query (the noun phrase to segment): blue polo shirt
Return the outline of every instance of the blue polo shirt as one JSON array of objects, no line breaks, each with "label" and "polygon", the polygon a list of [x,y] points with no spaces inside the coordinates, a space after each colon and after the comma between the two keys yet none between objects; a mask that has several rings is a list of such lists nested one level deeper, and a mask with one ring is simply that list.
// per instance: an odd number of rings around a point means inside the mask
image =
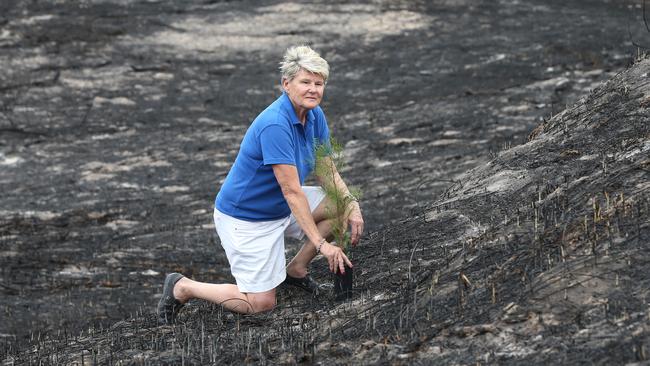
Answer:
[{"label": "blue polo shirt", "polygon": [[329,131],[324,113],[319,106],[307,112],[305,127],[300,122],[287,95],[283,93],[280,97],[257,116],[248,129],[241,143],[239,152],[215,200],[215,206],[219,211],[236,218],[248,221],[266,221],[279,219],[289,216],[291,212],[273,172],[272,164],[287,164],[296,166],[301,186],[313,169],[315,142],[329,144]]}]

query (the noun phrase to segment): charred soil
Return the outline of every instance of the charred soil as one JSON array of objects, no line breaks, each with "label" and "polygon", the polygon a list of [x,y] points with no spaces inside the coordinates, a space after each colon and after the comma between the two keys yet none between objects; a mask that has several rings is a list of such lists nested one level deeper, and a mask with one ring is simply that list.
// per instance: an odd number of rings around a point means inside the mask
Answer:
[{"label": "charred soil", "polygon": [[[458,1],[379,1],[364,5],[341,2],[156,1],[4,2],[0,5],[0,178],[0,359],[5,364],[118,363],[130,364],[291,363],[453,363],[610,364],[646,361],[650,350],[648,229],[650,61],[639,56],[635,44],[647,40],[640,4],[599,1]],[[316,298],[288,289],[280,289],[277,309],[264,315],[237,316],[205,302],[193,302],[182,311],[176,326],[157,326],[153,312],[165,273],[176,271],[206,282],[233,281],[211,222],[212,202],[251,119],[278,95],[277,63],[287,45],[310,42],[333,66],[323,106],[335,136],[344,143],[348,166],[342,176],[365,192],[361,205],[370,231],[353,251],[355,289],[351,300],[337,301],[330,290]],[[317,259],[311,271],[319,282],[334,283],[323,261]],[[290,244],[287,256],[296,251],[298,242]]]}]

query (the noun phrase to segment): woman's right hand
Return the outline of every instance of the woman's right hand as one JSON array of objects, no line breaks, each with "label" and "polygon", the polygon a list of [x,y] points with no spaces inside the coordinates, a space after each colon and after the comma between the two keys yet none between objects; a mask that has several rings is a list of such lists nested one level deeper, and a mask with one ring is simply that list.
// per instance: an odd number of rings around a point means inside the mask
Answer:
[{"label": "woman's right hand", "polygon": [[321,246],[320,253],[324,255],[327,258],[330,270],[332,272],[336,273],[336,268],[338,268],[341,274],[345,273],[345,264],[352,268],[352,264],[341,248],[328,242],[324,242]]}]

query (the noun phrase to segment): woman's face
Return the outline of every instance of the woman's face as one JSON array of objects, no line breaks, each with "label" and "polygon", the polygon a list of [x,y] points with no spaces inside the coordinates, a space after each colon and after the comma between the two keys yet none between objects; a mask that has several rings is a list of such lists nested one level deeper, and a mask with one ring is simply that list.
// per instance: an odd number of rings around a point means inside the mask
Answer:
[{"label": "woman's face", "polygon": [[284,89],[296,109],[301,110],[310,110],[318,106],[322,99],[324,91],[325,83],[322,76],[301,69],[292,80],[284,79],[282,83]]}]

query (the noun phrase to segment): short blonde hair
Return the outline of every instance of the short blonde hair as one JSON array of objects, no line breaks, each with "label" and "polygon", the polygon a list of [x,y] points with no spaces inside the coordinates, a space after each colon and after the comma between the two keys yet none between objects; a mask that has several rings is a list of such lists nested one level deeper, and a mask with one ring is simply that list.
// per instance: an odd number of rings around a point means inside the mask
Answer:
[{"label": "short blonde hair", "polygon": [[322,76],[325,82],[327,81],[329,74],[329,65],[326,60],[321,57],[318,53],[308,46],[303,45],[301,46],[294,46],[287,49],[284,55],[283,60],[280,64],[280,68],[282,75],[282,79],[292,80],[301,69]]}]

